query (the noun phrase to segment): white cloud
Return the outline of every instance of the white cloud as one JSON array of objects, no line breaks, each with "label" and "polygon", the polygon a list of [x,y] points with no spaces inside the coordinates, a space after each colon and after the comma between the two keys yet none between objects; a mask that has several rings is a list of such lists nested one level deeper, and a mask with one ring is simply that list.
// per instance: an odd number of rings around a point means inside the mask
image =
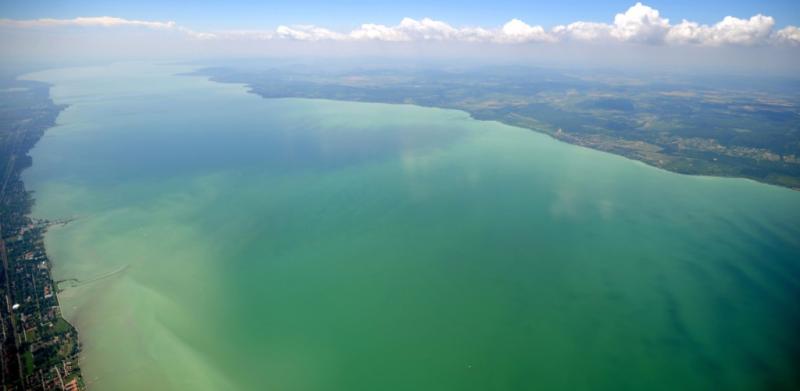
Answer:
[{"label": "white cloud", "polygon": [[419,21],[411,18],[404,18],[397,26],[388,26],[376,24],[365,24],[348,34],[350,38],[358,40],[375,40],[393,42],[416,41],[460,41],[471,42],[490,41],[494,35],[489,31],[482,28],[456,28],[444,22],[426,18]]},{"label": "white cloud", "polygon": [[627,42],[648,44],[691,45],[719,46],[724,45],[741,45],[745,46],[775,44],[782,45],[800,45],[800,28],[791,25],[775,32],[775,19],[759,14],[745,20],[730,16],[713,25],[704,25],[686,20],[673,25],[654,8],[638,2],[623,13],[616,14],[612,23],[577,21],[570,24],[556,26],[548,31],[540,25],[530,25],[519,19],[513,19],[498,28],[468,27],[456,27],[442,21],[426,18],[420,20],[404,18],[395,26],[367,23],[349,32],[337,32],[320,26],[306,25],[280,26],[273,30],[232,30],[212,32],[200,32],[178,25],[174,22],[132,20],[107,16],[97,17],[82,17],[71,19],[46,19],[24,20],[0,19],[0,27],[23,28],[54,28],[66,26],[101,27],[107,28],[124,26],[176,31],[197,40],[285,40],[308,41],[373,41],[396,42],[438,41],[499,43],[503,44],[548,43],[570,41],[597,42]]},{"label": "white cloud", "polygon": [[668,31],[670,27],[668,19],[661,17],[659,11],[650,7],[637,2],[634,6],[630,7],[626,12],[617,14],[614,19],[614,24],[610,34],[614,37],[622,41],[657,43],[661,42]]},{"label": "white cloud", "polygon": [[741,19],[729,16],[711,26],[690,22],[685,20],[671,28],[666,37],[666,42],[681,44],[696,44],[716,46],[729,44],[738,45],[754,45],[766,43],[770,37],[775,23],[773,18],[759,14],[747,19]]},{"label": "white cloud", "polygon": [[157,29],[170,29],[176,27],[176,23],[172,21],[165,22],[153,21],[130,20],[121,18],[104,16],[98,17],[79,17],[71,19],[57,19],[47,18],[28,20],[0,19],[0,25],[7,26],[28,28],[37,27],[76,26],[100,26],[104,27],[131,26],[143,27]]},{"label": "white cloud", "polygon": [[669,20],[661,17],[660,12],[650,7],[638,2],[625,12],[616,14],[613,24],[578,21],[565,26],[556,26],[552,32],[563,39],[583,41],[611,41],[648,43],[661,44],[670,29]]},{"label": "white cloud", "polygon": [[542,26],[531,26],[520,20],[516,19],[512,19],[512,20],[503,25],[499,32],[496,32],[493,41],[504,43],[503,42],[519,43],[524,42],[548,42],[553,41],[556,39],[546,32]]},{"label": "white cloud", "polygon": [[300,25],[291,27],[283,26],[278,27],[275,32],[277,37],[282,38],[303,41],[337,40],[341,40],[345,38],[345,35],[323,28],[310,25]]},{"label": "white cloud", "polygon": [[560,25],[553,28],[553,34],[562,39],[582,41],[593,41],[606,40],[610,39],[612,27],[610,25],[602,23],[584,22],[578,21],[565,26]]},{"label": "white cloud", "polygon": [[0,19],[0,26],[6,27],[25,28],[40,28],[63,27],[75,26],[80,27],[103,27],[107,28],[120,27],[137,27],[160,30],[172,30],[180,32],[196,39],[213,39],[217,37],[214,33],[198,32],[178,25],[173,21],[147,21],[135,20],[106,16],[100,16],[98,17],[78,17],[71,19],[60,19],[46,18],[26,20]]},{"label": "white cloud", "polygon": [[358,40],[372,40],[394,42],[409,41],[411,37],[396,28],[378,24],[363,24],[361,27],[349,33],[349,37]]},{"label": "white cloud", "polygon": [[403,18],[399,25],[398,29],[404,32],[414,40],[437,40],[458,39],[459,31],[448,24],[447,23],[426,18],[419,21],[409,18]]},{"label": "white cloud", "polygon": [[775,33],[775,37],[776,41],[793,45],[800,45],[800,28],[793,26],[789,26],[780,30]]}]

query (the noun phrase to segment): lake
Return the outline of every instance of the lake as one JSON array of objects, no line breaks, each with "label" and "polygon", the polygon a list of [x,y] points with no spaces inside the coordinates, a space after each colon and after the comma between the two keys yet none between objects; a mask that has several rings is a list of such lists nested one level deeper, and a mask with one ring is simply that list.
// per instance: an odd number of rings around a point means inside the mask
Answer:
[{"label": "lake", "polygon": [[46,233],[46,248],[54,263],[54,279],[79,279],[62,285],[60,297],[65,317],[79,329],[83,347],[81,365],[91,390],[182,389],[271,390],[627,390],[788,389],[800,386],[796,371],[800,353],[800,192],[744,180],[677,175],[617,156],[562,143],[538,133],[493,122],[476,121],[464,112],[412,106],[295,99],[264,99],[247,92],[246,86],[211,82],[204,77],[186,75],[191,66],[123,63],[97,67],[55,69],[25,76],[54,84],[50,92],[56,103],[70,105],[32,151],[34,165],[23,174],[27,187],[35,191],[37,218],[77,218]]}]

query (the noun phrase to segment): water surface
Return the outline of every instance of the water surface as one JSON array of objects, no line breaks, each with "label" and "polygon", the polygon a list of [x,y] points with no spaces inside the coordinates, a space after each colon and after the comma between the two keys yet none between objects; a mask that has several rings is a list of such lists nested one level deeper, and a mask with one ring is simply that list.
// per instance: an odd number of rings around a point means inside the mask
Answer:
[{"label": "water surface", "polygon": [[117,64],[104,67],[51,70],[28,76],[52,83],[55,102],[69,105],[32,152],[35,165],[24,174],[27,185],[36,191],[36,217],[78,219],[47,234],[46,243],[57,279],[76,278],[82,282],[60,294],[66,317],[79,328],[84,346],[81,363],[92,390],[176,389],[359,390],[493,390],[548,389],[671,390],[790,388],[800,386],[797,374],[800,300],[800,193],[745,180],[679,176],[616,156],[561,143],[537,133],[492,122],[475,121],[463,112],[409,106],[292,99],[269,100],[247,93],[244,86],[213,83],[201,77],[179,76],[187,67],[140,64]]}]

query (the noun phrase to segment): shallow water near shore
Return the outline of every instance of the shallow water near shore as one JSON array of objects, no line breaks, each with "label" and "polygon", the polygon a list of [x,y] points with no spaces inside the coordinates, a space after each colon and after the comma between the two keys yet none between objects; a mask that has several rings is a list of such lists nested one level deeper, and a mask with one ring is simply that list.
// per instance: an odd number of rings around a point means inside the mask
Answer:
[{"label": "shallow water near shore", "polygon": [[50,230],[45,237],[56,280],[77,278],[59,295],[65,316],[79,328],[84,347],[81,364],[91,390],[175,389],[370,390],[433,390],[588,389],[624,390],[787,389],[800,387],[796,372],[800,347],[800,193],[747,180],[676,175],[613,155],[565,144],[528,130],[472,119],[464,112],[411,106],[294,99],[262,99],[239,85],[221,84],[185,74],[190,67],[138,63],[44,71],[26,77],[51,83],[55,103],[69,105],[31,153],[35,164],[23,174],[27,186],[36,192],[35,216],[50,219],[76,217],[74,222]]}]

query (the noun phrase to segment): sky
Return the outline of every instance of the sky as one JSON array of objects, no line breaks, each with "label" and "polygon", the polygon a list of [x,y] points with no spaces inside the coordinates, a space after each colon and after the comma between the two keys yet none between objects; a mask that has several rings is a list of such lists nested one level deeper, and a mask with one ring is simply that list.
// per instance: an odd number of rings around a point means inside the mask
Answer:
[{"label": "sky", "polygon": [[670,1],[654,0],[645,2],[572,0],[550,1],[469,0],[431,1],[374,1],[352,0],[334,2],[317,0],[269,1],[238,0],[216,1],[139,0],[135,1],[61,0],[0,1],[0,53],[13,60],[37,60],[188,58],[318,55],[434,57],[471,58],[493,61],[541,60],[556,63],[579,63],[599,66],[687,67],[791,73],[800,66],[800,0],[747,1],[743,0]]},{"label": "sky", "polygon": [[[106,0],[30,0],[18,1],[0,0],[0,15],[5,18],[20,19],[53,18],[72,18],[82,16],[112,16],[144,20],[172,20],[194,29],[254,29],[296,24],[315,24],[337,29],[351,28],[366,23],[394,24],[405,17],[419,19],[427,17],[457,25],[487,26],[498,25],[515,18],[546,27],[570,23],[578,20],[606,21],[616,13],[633,5],[632,1],[563,0],[555,1],[529,0],[454,0],[442,1],[420,0],[352,0],[338,1],[312,0],[273,0],[269,1],[243,0],[201,0],[197,1],[175,0],[110,1]],[[728,16],[746,18],[759,13],[776,17],[778,26],[800,25],[800,2],[793,0],[748,1],[744,0],[654,0],[645,3],[661,11],[665,17],[678,21],[683,18],[710,25]]]}]

